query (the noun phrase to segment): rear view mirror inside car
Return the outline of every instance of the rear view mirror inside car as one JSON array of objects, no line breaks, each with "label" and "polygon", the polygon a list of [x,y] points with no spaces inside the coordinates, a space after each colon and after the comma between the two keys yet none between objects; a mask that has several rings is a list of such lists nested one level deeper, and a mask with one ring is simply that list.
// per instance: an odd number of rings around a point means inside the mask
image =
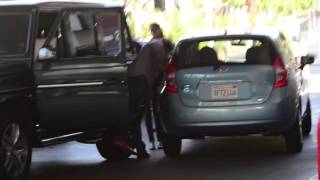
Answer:
[{"label": "rear view mirror inside car", "polygon": [[244,40],[239,39],[235,40],[232,40],[231,44],[233,45],[231,46],[246,46],[246,41]]}]

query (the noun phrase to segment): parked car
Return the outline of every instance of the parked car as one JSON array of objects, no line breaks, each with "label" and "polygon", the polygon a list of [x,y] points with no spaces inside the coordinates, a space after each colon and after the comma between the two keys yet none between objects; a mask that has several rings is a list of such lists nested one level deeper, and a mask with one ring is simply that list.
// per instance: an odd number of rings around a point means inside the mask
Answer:
[{"label": "parked car", "polygon": [[271,135],[284,135],[287,151],[296,153],[301,151],[303,146],[303,134],[309,134],[311,129],[311,116],[310,101],[307,94],[301,95],[300,91],[306,93],[305,89],[306,85],[300,71],[308,64],[312,64],[315,59],[311,56],[302,57],[300,66],[294,62],[289,42],[281,32],[272,36],[262,35],[226,35],[185,39],[179,42],[175,50],[170,64],[167,70],[166,89],[161,96],[161,104],[160,109],[162,116],[164,153],[168,156],[172,157],[180,155],[182,139],[202,138],[206,136],[220,136],[256,134]]},{"label": "parked car", "polygon": [[[128,121],[128,101],[127,68],[136,55],[136,49],[126,22],[122,6],[106,3],[57,2],[35,3],[9,1],[0,3],[0,108],[0,179],[23,179],[28,173],[31,161],[32,147],[41,147],[75,140],[85,143],[96,143],[100,153],[104,158],[112,160],[116,159],[127,158],[130,154],[126,147],[128,143],[125,138]],[[115,144],[116,137],[121,138],[121,143]]]}]

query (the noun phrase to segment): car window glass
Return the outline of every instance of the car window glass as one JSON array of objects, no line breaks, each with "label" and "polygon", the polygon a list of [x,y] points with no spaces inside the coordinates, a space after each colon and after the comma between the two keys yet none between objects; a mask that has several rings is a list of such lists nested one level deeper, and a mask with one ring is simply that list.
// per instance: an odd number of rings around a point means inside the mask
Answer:
[{"label": "car window glass", "polygon": [[80,31],[84,30],[84,29],[83,25],[84,26],[80,21],[79,14],[77,13],[73,14],[70,14],[69,19],[68,19],[70,23],[70,30],[75,32],[76,31]]},{"label": "car window glass", "polygon": [[140,50],[141,49],[141,45],[139,43],[135,42],[133,42],[130,38],[130,37],[129,33],[128,28],[124,28],[124,37],[125,41],[126,55],[128,59],[135,59],[135,58],[137,54]]},{"label": "car window glass", "polygon": [[99,43],[101,46],[101,50],[103,55],[110,56],[114,56],[114,57],[120,54],[122,45],[121,42],[121,14],[118,12],[111,12],[101,11],[97,13],[96,17],[97,25],[99,30],[99,34],[98,39],[99,39]]},{"label": "car window glass", "polygon": [[131,50],[132,46],[131,48],[131,41],[130,41],[128,32],[127,28],[124,28],[124,32],[125,46],[127,50]]},{"label": "car window glass", "polygon": [[64,52],[62,56],[65,57],[82,57],[94,55],[100,55],[98,45],[96,39],[96,32],[95,27],[94,16],[92,12],[88,11],[83,12],[78,11],[76,12],[71,12],[63,21],[61,25],[63,40]]},{"label": "car window glass", "polygon": [[204,66],[218,64],[272,64],[273,56],[271,44],[264,40],[250,39],[215,39],[213,40],[193,41],[180,44],[177,49],[178,53],[177,54],[178,65],[182,67],[197,66]]},{"label": "car window glass", "polygon": [[0,30],[0,55],[20,55],[26,53],[27,49],[28,42],[30,30],[30,21],[31,15],[27,14],[28,13],[22,14],[4,13],[0,13],[0,21],[1,25]]},{"label": "car window glass", "polygon": [[[35,45],[35,55],[37,56],[39,52],[40,48],[41,48],[45,45],[44,44],[48,37],[49,32],[53,27],[54,22],[56,19],[58,14],[57,13],[41,12],[39,15],[39,19],[38,24],[37,33]],[[57,46],[57,36],[56,36],[52,38],[49,46],[51,46],[46,48],[55,49]]]}]

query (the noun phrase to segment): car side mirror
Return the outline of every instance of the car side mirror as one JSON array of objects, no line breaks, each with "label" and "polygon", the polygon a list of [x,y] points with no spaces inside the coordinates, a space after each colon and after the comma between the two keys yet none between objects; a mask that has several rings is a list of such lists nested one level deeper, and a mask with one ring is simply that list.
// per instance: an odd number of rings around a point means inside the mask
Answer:
[{"label": "car side mirror", "polygon": [[310,55],[305,55],[307,56],[302,56],[301,59],[301,68],[302,68],[307,65],[309,64],[313,64],[315,59],[314,56]]},{"label": "car side mirror", "polygon": [[38,60],[40,61],[44,61],[46,60],[55,59],[56,57],[56,52],[53,50],[48,49],[50,48],[44,48],[46,47],[42,48],[39,50],[38,56]]}]

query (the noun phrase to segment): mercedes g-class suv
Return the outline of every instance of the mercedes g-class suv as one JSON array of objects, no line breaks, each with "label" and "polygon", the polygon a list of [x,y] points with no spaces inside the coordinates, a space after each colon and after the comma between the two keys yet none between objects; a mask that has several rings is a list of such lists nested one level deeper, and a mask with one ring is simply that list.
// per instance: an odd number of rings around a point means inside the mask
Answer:
[{"label": "mercedes g-class suv", "polygon": [[[23,179],[29,171],[33,147],[42,147],[74,140],[86,143],[96,143],[100,154],[107,159],[127,158],[131,153],[114,144],[115,136],[128,125],[128,103],[127,68],[136,55],[136,48],[129,32],[122,6],[108,3],[58,2],[26,3],[8,1],[0,3],[0,115],[0,179]],[[122,140],[121,147],[125,144]]]}]

